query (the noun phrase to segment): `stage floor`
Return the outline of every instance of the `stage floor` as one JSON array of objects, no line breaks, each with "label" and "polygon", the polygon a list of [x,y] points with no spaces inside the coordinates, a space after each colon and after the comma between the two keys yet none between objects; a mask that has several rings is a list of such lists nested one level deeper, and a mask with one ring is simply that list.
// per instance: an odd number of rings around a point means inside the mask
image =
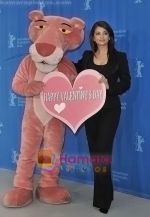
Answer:
[{"label": "stage floor", "polygon": [[[115,197],[110,210],[107,215],[100,213],[97,209],[92,206],[92,195],[93,189],[91,185],[82,184],[70,181],[62,180],[62,184],[69,188],[72,196],[72,203],[64,205],[50,205],[39,202],[35,197],[34,200],[31,204],[25,207],[16,209],[14,208],[5,208],[0,204],[0,217],[58,217],[100,217],[104,216],[113,217],[150,217],[150,200],[145,199],[118,192],[115,192]],[[6,190],[11,188],[14,173],[10,171],[6,170],[0,170],[0,201],[2,196]],[[35,176],[35,186],[39,177]]]}]

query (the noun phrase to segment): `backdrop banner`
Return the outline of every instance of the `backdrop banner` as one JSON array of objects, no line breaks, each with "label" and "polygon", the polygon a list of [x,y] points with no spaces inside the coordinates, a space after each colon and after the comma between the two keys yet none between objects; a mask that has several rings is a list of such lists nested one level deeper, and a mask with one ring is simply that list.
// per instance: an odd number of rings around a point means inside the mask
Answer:
[{"label": "backdrop banner", "polygon": [[[150,179],[150,175],[149,171],[150,165],[149,155],[150,151],[150,138],[149,134],[150,130],[149,117],[150,106],[149,93],[149,87],[150,75],[149,71],[150,49],[150,31],[147,25],[149,18],[150,0],[53,0],[0,0],[0,24],[1,28],[0,41],[0,84],[1,88],[0,95],[0,168],[15,170],[19,153],[21,124],[24,107],[25,99],[14,93],[11,88],[12,79],[20,62],[27,53],[31,42],[28,37],[28,26],[29,24],[28,13],[32,10],[38,9],[43,10],[46,15],[56,15],[68,17],[79,17],[84,20],[86,24],[85,35],[85,40],[82,46],[75,51],[68,53],[67,56],[75,62],[81,57],[84,50],[89,48],[89,31],[94,22],[98,20],[105,20],[114,28],[116,45],[119,50],[127,52],[132,79],[132,86],[129,92],[121,96],[122,114],[114,145],[113,162],[113,172],[112,172],[114,184],[116,190],[132,194],[141,197],[150,198],[150,189],[149,185]],[[92,165],[86,160],[89,155],[88,147],[85,132],[83,123],[75,135],[67,126],[64,147],[62,157],[61,176],[66,179],[74,180],[86,183],[93,183]]]}]

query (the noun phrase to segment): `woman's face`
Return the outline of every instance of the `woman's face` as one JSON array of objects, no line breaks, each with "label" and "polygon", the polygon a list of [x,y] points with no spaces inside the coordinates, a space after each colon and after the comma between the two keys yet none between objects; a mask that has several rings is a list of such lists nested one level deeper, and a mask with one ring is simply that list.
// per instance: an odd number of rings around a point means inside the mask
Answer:
[{"label": "woman's face", "polygon": [[108,41],[109,43],[110,37],[108,31],[102,27],[96,27],[93,38],[93,40],[97,45],[98,46],[108,46]]}]

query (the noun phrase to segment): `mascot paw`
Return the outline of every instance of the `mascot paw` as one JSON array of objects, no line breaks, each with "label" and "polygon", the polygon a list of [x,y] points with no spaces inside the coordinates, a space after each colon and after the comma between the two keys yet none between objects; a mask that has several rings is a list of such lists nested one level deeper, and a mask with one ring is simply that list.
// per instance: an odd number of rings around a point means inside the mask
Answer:
[{"label": "mascot paw", "polygon": [[42,202],[52,204],[58,205],[61,204],[70,203],[71,201],[71,197],[69,192],[68,191],[68,190],[61,186],[56,186],[54,187],[44,187],[46,188],[38,187],[36,190],[36,197]]},{"label": "mascot paw", "polygon": [[12,189],[4,195],[3,200],[3,206],[8,207],[22,207],[27,205],[32,202],[33,198],[33,192],[30,190],[25,189],[21,188],[14,187],[13,189]]},{"label": "mascot paw", "polygon": [[40,93],[43,89],[44,83],[41,81],[33,81],[29,83],[27,89],[26,88],[26,93],[28,93],[28,95],[33,96],[39,95]]}]

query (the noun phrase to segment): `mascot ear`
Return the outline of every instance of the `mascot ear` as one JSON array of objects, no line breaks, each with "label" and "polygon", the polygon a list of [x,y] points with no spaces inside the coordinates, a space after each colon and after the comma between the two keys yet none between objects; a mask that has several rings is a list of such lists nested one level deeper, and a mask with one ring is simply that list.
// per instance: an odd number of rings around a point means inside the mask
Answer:
[{"label": "mascot ear", "polygon": [[80,29],[80,30],[84,29],[85,25],[85,22],[82,20],[78,18],[74,17],[71,19],[73,25],[75,26],[73,27]]},{"label": "mascot ear", "polygon": [[43,12],[38,10],[34,10],[30,12],[29,15],[29,19],[31,19],[33,21],[39,20],[43,18],[44,16]]}]

